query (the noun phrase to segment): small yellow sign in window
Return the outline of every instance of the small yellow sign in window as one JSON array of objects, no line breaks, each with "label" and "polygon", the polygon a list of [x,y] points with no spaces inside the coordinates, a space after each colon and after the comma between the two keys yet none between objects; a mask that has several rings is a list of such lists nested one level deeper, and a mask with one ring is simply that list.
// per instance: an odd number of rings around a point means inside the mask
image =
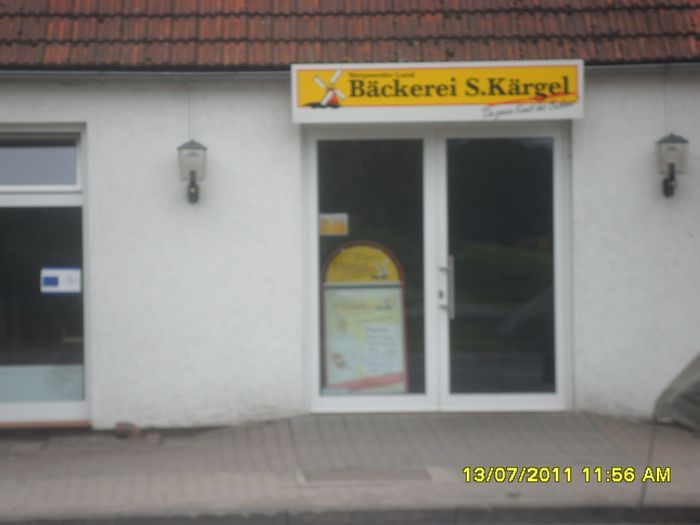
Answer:
[{"label": "small yellow sign in window", "polygon": [[349,219],[347,213],[325,213],[320,215],[319,228],[320,236],[345,236],[349,235]]}]

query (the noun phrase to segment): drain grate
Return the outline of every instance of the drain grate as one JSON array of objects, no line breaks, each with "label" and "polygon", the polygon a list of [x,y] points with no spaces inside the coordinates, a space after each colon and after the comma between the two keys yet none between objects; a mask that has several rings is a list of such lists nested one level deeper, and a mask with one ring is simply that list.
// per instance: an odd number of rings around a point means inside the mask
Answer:
[{"label": "drain grate", "polygon": [[336,469],[309,471],[303,471],[304,478],[308,483],[329,482],[348,482],[355,481],[360,482],[385,481],[431,480],[430,476],[426,469],[422,468],[413,468],[409,469],[403,468],[337,468]]}]

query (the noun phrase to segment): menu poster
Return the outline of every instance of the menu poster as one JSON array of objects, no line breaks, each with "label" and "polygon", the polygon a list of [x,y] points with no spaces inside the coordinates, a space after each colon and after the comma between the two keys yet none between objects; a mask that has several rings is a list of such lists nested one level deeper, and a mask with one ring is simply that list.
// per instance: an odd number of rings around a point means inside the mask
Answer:
[{"label": "menu poster", "polygon": [[[399,279],[400,272],[396,264],[384,250],[377,246],[354,243],[345,250],[340,250],[328,264],[323,290],[324,352],[324,393],[330,394],[359,393],[401,393],[407,391],[405,319],[402,283]],[[362,271],[362,265],[367,266],[366,271]]]}]

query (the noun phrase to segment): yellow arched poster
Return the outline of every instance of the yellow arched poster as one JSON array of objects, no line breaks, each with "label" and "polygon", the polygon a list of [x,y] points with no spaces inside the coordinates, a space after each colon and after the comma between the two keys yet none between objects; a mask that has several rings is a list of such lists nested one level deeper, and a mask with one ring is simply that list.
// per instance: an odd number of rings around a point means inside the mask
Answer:
[{"label": "yellow arched poster", "polygon": [[323,389],[325,394],[372,393],[399,393],[408,391],[404,296],[401,268],[396,258],[385,248],[370,242],[357,242],[344,245],[330,256],[324,268],[323,279],[323,351],[324,382]]}]

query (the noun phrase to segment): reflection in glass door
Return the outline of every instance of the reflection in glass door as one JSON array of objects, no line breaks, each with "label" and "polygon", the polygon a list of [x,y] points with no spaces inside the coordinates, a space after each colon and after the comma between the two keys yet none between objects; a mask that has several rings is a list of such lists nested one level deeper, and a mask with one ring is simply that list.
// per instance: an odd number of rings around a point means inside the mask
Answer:
[{"label": "reflection in glass door", "polygon": [[555,346],[553,196],[553,138],[480,138],[476,139],[449,139],[447,145],[448,246],[451,264],[449,269],[453,291],[449,328],[449,392],[453,394],[474,393],[550,393],[555,391]]}]

